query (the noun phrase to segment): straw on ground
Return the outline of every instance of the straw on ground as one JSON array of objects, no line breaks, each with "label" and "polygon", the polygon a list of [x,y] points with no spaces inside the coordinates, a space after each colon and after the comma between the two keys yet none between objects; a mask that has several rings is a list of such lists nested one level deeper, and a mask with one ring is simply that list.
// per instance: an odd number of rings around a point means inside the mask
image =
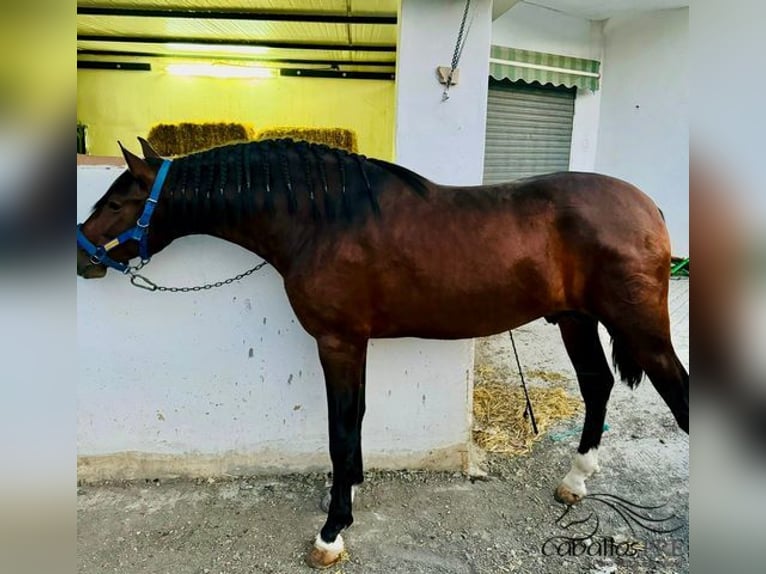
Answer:
[{"label": "straw on ground", "polygon": [[[509,374],[487,366],[479,366],[476,371],[474,394],[474,441],[480,447],[489,452],[517,455],[529,452],[533,444],[543,436],[557,422],[574,416],[580,410],[580,401],[566,392],[558,383],[566,378],[562,375],[538,377],[547,383],[543,386],[530,385],[529,392],[539,432],[535,435],[528,417],[524,416],[526,403],[523,390],[519,385],[509,381]],[[535,373],[530,372],[531,378],[535,379]]]}]

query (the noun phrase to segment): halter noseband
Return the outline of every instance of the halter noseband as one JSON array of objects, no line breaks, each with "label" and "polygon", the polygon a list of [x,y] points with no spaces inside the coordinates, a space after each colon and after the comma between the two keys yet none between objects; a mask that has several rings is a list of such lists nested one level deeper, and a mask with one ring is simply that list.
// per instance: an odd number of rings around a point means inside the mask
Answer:
[{"label": "halter noseband", "polygon": [[108,256],[108,252],[119,245],[130,240],[137,241],[139,245],[139,255],[143,264],[150,260],[148,245],[148,231],[151,219],[155,209],[172,161],[165,159],[159,168],[150,193],[145,203],[143,211],[135,225],[105,244],[97,246],[86,237],[82,230],[82,224],[77,224],[77,245],[90,256],[91,263],[102,264],[115,269],[127,274],[130,268],[129,264],[117,261]]}]

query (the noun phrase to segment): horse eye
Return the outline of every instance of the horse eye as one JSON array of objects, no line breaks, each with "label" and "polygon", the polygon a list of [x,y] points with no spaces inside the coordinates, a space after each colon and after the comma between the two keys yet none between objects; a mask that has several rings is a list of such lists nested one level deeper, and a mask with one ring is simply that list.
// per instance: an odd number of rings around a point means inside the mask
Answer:
[{"label": "horse eye", "polygon": [[118,203],[114,201],[110,201],[107,203],[107,207],[113,211],[118,211],[120,210],[122,206]]}]

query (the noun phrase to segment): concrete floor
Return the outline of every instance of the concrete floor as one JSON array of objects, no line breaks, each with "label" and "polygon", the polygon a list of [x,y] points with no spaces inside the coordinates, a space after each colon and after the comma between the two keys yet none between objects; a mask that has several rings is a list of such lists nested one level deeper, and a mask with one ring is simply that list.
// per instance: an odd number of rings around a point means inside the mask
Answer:
[{"label": "concrete floor", "polygon": [[[688,572],[688,437],[677,429],[671,414],[647,380],[635,392],[619,384],[613,391],[601,453],[601,472],[589,480],[589,492],[616,495],[642,506],[664,506],[658,509],[636,511],[666,521],[644,523],[673,533],[655,534],[636,525],[622,506],[613,507],[614,497],[587,498],[561,521],[556,521],[565,508],[553,500],[552,491],[567,470],[579,437],[582,415],[560,424],[538,443],[529,455],[510,458],[494,454],[488,459],[489,478],[475,482],[457,473],[407,472],[369,472],[354,507],[355,523],[344,535],[349,551],[348,560],[330,569],[333,573],[472,573],[527,572],[533,573]],[[79,573],[215,574],[309,572],[302,562],[310,541],[324,522],[318,503],[324,491],[325,476],[310,474],[269,477],[83,485],[78,490],[79,544]],[[578,388],[555,326],[538,321],[516,330],[516,341],[525,371],[542,370],[563,374],[573,395]],[[680,358],[689,367],[689,281],[672,281],[670,303],[674,342]],[[477,362],[509,371],[509,384],[517,383],[506,334],[477,341]],[[560,536],[585,537],[592,534],[585,543],[562,543]]]}]

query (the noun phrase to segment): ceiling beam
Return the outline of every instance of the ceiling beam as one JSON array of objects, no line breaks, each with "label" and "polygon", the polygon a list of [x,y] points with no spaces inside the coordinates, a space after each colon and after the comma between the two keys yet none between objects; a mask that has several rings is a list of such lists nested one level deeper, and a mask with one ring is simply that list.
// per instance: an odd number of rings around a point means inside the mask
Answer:
[{"label": "ceiling beam", "polygon": [[256,46],[270,48],[301,50],[357,51],[362,52],[396,52],[396,46],[387,44],[359,44],[325,43],[318,42],[306,43],[281,41],[216,38],[200,38],[157,36],[131,36],[78,34],[77,39],[79,41],[117,43],[143,43],[164,44],[168,43],[246,46]]},{"label": "ceiling beam", "polygon": [[214,60],[255,61],[266,64],[270,63],[300,65],[328,65],[370,67],[395,67],[396,60],[364,60],[360,61],[347,59],[320,59],[298,58],[267,58],[260,56],[246,56],[222,53],[217,55],[197,54],[183,54],[142,51],[83,49],[77,49],[77,56],[139,57],[148,58],[170,58],[204,60],[210,59]]},{"label": "ceiling beam", "polygon": [[165,8],[124,8],[102,7],[77,7],[77,15],[85,15],[119,17],[181,18],[237,20],[322,23],[394,25],[397,23],[397,15],[361,15],[288,12],[268,12],[248,10],[217,10],[195,9]]},{"label": "ceiling beam", "polygon": [[132,71],[151,71],[151,66],[149,63],[127,62],[98,61],[77,60],[77,69],[111,70]]},{"label": "ceiling beam", "polygon": [[356,71],[323,70],[309,69],[280,69],[280,76],[291,77],[337,78],[338,79],[358,79],[381,80],[394,80],[396,75],[392,72],[378,72]]},{"label": "ceiling beam", "polygon": [[497,19],[504,14],[519,2],[521,0],[493,0],[492,13],[492,19],[493,21]]}]

